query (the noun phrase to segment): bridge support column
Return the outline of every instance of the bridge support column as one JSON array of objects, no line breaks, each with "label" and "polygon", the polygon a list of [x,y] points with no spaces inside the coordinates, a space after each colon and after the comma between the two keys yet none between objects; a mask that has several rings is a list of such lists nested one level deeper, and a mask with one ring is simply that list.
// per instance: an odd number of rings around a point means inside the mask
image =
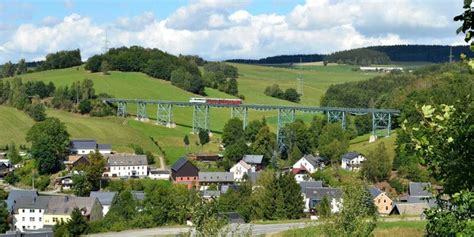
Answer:
[{"label": "bridge support column", "polygon": [[280,150],[281,152],[284,147],[285,147],[284,140],[284,136],[283,128],[284,128],[286,124],[291,123],[295,121],[295,109],[278,109],[278,115],[277,134],[277,143]]},{"label": "bridge support column", "polygon": [[176,125],[173,121],[173,115],[172,104],[157,104],[157,119],[156,124],[165,126],[166,127],[170,128],[174,128],[177,126]]},{"label": "bridge support column", "polygon": [[126,117],[127,115],[127,103],[123,101],[119,101],[117,107],[117,116],[120,117]]},{"label": "bridge support column", "polygon": [[248,108],[246,107],[232,107],[231,110],[231,118],[236,118],[234,117],[241,119],[243,122],[243,128],[245,129],[247,125],[248,121],[247,122],[248,112]]},{"label": "bridge support column", "polygon": [[209,105],[201,104],[195,104],[193,107],[193,134],[197,134],[202,130],[210,132],[209,125]]},{"label": "bridge support column", "polygon": [[138,102],[137,107],[137,120],[140,121],[148,121],[146,106],[147,104],[144,102]]},{"label": "bridge support column", "polygon": [[327,114],[328,123],[342,122],[341,123],[341,127],[344,129],[346,129],[346,112],[342,111],[328,111]]},{"label": "bridge support column", "polygon": [[387,137],[390,136],[391,130],[391,113],[377,112],[373,112],[372,115],[372,134],[375,135],[376,135],[376,131],[379,129],[386,129],[387,133],[386,134]]}]

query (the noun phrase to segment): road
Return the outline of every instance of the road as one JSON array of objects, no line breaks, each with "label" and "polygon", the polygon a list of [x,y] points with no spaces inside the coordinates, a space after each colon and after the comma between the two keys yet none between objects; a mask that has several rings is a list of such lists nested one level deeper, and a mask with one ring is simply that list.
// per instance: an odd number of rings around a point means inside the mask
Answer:
[{"label": "road", "polygon": [[[264,235],[273,234],[285,231],[291,229],[297,229],[306,227],[310,226],[319,225],[319,222],[311,221],[305,222],[286,223],[272,224],[253,224],[231,225],[229,229],[231,233],[235,234],[242,233],[239,235],[245,236],[249,233],[251,236],[260,235]],[[184,233],[188,233],[193,229],[190,227],[162,227],[158,228],[142,229],[124,231],[122,232],[109,232],[89,235],[87,236],[94,237],[126,237],[130,236],[137,237],[150,237],[161,236],[178,235]],[[418,221],[422,220],[418,217],[407,217],[403,218],[383,218],[378,221],[385,222],[408,221]],[[238,229],[238,231],[234,230]]]},{"label": "road", "polygon": [[[146,229],[132,230],[120,232],[109,232],[89,235],[87,236],[94,237],[127,237],[131,236],[136,237],[148,237],[172,235],[178,235],[184,233],[188,233],[193,229],[189,227],[163,227],[161,228],[154,228]],[[310,224],[302,222],[300,223],[292,223],[270,224],[244,224],[236,226],[230,226],[229,230],[235,234],[240,233],[244,234],[251,233],[251,235],[273,234],[291,229],[300,228],[304,228]],[[313,222],[312,224],[318,224]],[[234,230],[239,229],[236,231]]]}]

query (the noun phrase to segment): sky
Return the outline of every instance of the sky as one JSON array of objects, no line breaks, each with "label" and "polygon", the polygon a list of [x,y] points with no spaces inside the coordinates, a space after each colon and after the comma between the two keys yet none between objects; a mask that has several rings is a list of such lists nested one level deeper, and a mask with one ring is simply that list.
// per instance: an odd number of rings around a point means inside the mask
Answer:
[{"label": "sky", "polygon": [[0,64],[9,61],[15,62],[24,57],[27,61],[42,60],[47,54],[62,50],[80,49],[84,60],[93,55],[103,53],[106,48],[137,45],[152,48],[158,48],[173,54],[187,54],[198,55],[208,60],[218,60],[240,58],[253,59],[284,54],[330,53],[335,51],[374,45],[415,44],[433,44],[454,45],[465,44],[462,35],[456,35],[455,30],[461,24],[452,20],[454,16],[462,12],[462,0],[261,0],[239,0],[235,1],[217,0],[35,0],[26,1],[15,0],[0,0]]}]

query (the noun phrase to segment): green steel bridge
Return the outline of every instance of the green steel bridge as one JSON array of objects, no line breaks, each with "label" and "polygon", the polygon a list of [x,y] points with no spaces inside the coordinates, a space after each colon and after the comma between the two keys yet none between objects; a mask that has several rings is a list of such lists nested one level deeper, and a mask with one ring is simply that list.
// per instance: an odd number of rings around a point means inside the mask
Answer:
[{"label": "green steel bridge", "polygon": [[128,104],[137,104],[136,118],[140,121],[148,121],[147,106],[157,106],[156,123],[168,127],[175,127],[173,116],[173,107],[193,107],[192,126],[193,134],[202,130],[206,131],[210,131],[209,119],[210,115],[210,108],[231,108],[231,118],[237,117],[242,120],[244,128],[247,127],[249,110],[267,111],[278,111],[277,136],[278,145],[283,145],[283,129],[286,124],[295,122],[295,112],[314,113],[326,113],[329,124],[330,123],[340,122],[343,129],[346,129],[346,118],[348,114],[353,115],[361,115],[372,114],[372,133],[375,135],[376,130],[383,129],[387,131],[387,136],[389,136],[391,131],[392,118],[400,114],[400,110],[390,109],[360,108],[317,107],[295,106],[261,105],[255,104],[242,104],[238,105],[230,104],[214,104],[187,102],[156,100],[132,99],[103,99],[103,102],[109,104],[116,104],[117,108],[117,116],[124,117],[128,116],[127,109]]}]

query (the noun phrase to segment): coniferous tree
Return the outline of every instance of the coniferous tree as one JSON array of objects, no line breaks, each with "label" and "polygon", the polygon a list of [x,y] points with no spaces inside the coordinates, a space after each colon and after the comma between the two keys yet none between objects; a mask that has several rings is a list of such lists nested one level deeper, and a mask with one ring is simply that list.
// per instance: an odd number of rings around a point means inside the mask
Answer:
[{"label": "coniferous tree", "polygon": [[327,196],[324,196],[322,201],[317,205],[316,210],[319,217],[325,218],[330,216],[331,214],[331,205],[329,200]]},{"label": "coniferous tree", "polygon": [[255,141],[251,146],[252,151],[256,154],[259,154],[264,155],[264,161],[267,165],[269,163],[273,155],[273,152],[276,146],[276,143],[275,134],[270,132],[269,126],[265,126],[260,129],[260,130],[256,136]]},{"label": "coniferous tree", "polygon": [[87,222],[80,209],[76,207],[77,208],[74,208],[71,214],[71,219],[66,222],[66,226],[70,235],[76,237],[76,236],[80,236],[84,234],[87,234],[90,228],[88,223]]},{"label": "coniferous tree", "polygon": [[301,195],[301,189],[295,179],[294,175],[291,173],[285,174],[280,176],[281,191],[284,197],[286,216],[287,219],[297,219],[301,217],[303,213],[304,207],[304,201]]},{"label": "coniferous tree", "polygon": [[238,118],[232,118],[225,124],[223,129],[222,140],[225,146],[229,145],[234,144],[239,140],[243,138],[244,134],[243,126],[243,122]]},{"label": "coniferous tree", "polygon": [[27,71],[27,66],[25,60],[26,59],[21,59],[18,63],[16,67],[16,73],[14,74],[18,75],[25,74]]}]

